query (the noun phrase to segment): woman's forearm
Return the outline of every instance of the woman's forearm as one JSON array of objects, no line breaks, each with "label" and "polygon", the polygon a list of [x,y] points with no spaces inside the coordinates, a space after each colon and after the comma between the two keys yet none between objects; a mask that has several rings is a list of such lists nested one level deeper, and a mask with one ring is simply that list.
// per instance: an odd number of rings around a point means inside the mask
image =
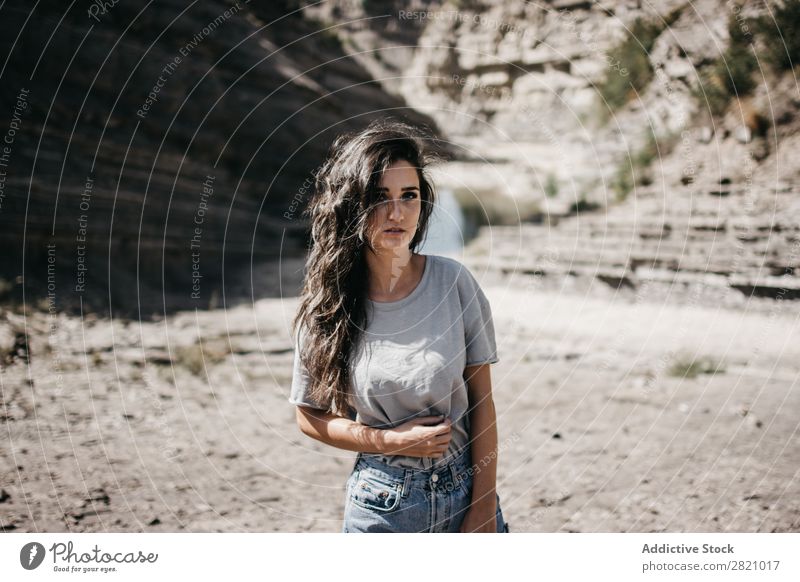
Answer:
[{"label": "woman's forearm", "polygon": [[470,414],[470,426],[472,442],[471,449],[473,476],[472,504],[481,504],[494,505],[496,490],[497,437],[496,414],[492,396],[488,395],[481,402],[474,405]]},{"label": "woman's forearm", "polygon": [[465,367],[464,377],[468,390],[470,413],[470,431],[473,480],[472,505],[494,505],[496,492],[496,468],[498,439],[496,421],[496,413],[492,393],[491,373],[489,363]]},{"label": "woman's forearm", "polygon": [[357,452],[391,454],[393,447],[392,435],[389,431],[373,428],[337,415],[305,407],[298,407],[297,418],[301,431],[308,436],[334,447]]}]

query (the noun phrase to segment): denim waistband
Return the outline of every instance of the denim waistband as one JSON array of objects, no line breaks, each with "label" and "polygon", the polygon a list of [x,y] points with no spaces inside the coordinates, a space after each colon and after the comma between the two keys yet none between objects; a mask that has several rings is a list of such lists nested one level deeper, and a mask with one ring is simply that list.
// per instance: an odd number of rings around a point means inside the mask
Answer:
[{"label": "denim waistband", "polygon": [[455,481],[468,470],[471,465],[471,448],[467,446],[446,458],[438,459],[432,467],[427,469],[415,468],[407,468],[390,465],[376,458],[359,453],[354,464],[354,470],[369,468],[380,472],[396,480],[413,481],[429,481],[434,474],[443,477],[451,477]]}]

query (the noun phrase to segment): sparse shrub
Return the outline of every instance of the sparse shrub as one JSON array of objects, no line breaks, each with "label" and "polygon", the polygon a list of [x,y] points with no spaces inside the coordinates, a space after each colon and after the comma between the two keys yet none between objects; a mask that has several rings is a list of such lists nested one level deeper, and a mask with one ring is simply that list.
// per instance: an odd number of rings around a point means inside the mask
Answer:
[{"label": "sparse shrub", "polygon": [[712,116],[717,117],[722,115],[727,108],[730,97],[725,89],[724,84],[718,77],[716,71],[702,71],[700,74],[700,81],[698,85],[691,90],[694,97],[700,105],[702,109],[707,109]]},{"label": "sparse shrub", "polygon": [[546,196],[550,198],[554,198],[558,196],[559,190],[558,183],[557,179],[555,175],[551,173],[547,178],[544,189]]},{"label": "sparse shrub", "polygon": [[640,18],[636,19],[632,25],[629,34],[621,44],[609,51],[608,56],[608,61],[611,66],[605,78],[598,88],[601,95],[611,110],[619,108],[630,100],[650,82],[654,73],[649,56],[657,37],[679,17],[683,7],[681,6],[672,11],[663,21],[652,21]]},{"label": "sparse shrub", "polygon": [[608,60],[615,65],[608,71],[604,80],[599,89],[601,96],[612,110],[621,107],[637,92],[646,86],[652,78],[653,70],[649,58],[649,53],[656,38],[661,31],[661,27],[642,19],[637,19],[632,26],[628,37],[619,45],[609,52]]},{"label": "sparse shrub", "polygon": [[736,16],[731,15],[728,22],[729,44],[723,55],[715,61],[708,71],[704,71],[700,76],[700,85],[693,90],[695,98],[715,116],[719,116],[724,113],[733,97],[740,98],[750,93],[756,84],[752,74],[757,70],[758,64],[752,49],[753,38],[746,27],[747,21],[738,22]]},{"label": "sparse shrub", "polygon": [[688,378],[695,378],[702,374],[713,374],[725,371],[721,363],[710,357],[697,357],[690,355],[680,355],[673,360],[667,371],[668,375],[673,377]]},{"label": "sparse shrub", "polygon": [[647,168],[661,153],[659,144],[653,132],[650,131],[643,147],[632,155],[632,161],[635,168]]},{"label": "sparse shrub", "polygon": [[610,182],[610,186],[615,195],[617,201],[621,202],[625,200],[634,187],[633,175],[627,162],[624,162],[619,164],[615,173]]},{"label": "sparse shrub", "polygon": [[755,27],[764,48],[764,59],[772,66],[780,70],[790,69],[800,63],[800,0],[785,0],[782,5],[772,7],[772,16],[768,15],[763,16],[755,22]]},{"label": "sparse shrub", "polygon": [[730,39],[729,45],[724,54],[724,59],[716,62],[716,74],[723,82],[728,94],[734,96],[748,94],[754,87],[753,73],[757,68],[757,62],[752,50],[752,36],[746,32],[743,27],[746,23],[740,24],[733,15],[729,18],[728,29]]},{"label": "sparse shrub", "polygon": [[670,135],[657,139],[651,130],[643,146],[638,150],[631,153],[630,159],[625,158],[619,165],[615,174],[611,181],[611,188],[615,193],[616,201],[624,201],[636,185],[646,186],[652,183],[653,179],[650,167],[653,161],[670,153],[674,148],[679,139],[677,135]]},{"label": "sparse shrub", "polygon": [[600,205],[594,202],[588,200],[584,197],[586,196],[582,196],[570,205],[569,212],[575,214],[582,212],[594,211],[600,208]]},{"label": "sparse shrub", "polygon": [[226,353],[206,348],[205,349],[199,344],[192,344],[194,345],[178,347],[175,351],[175,361],[176,365],[183,366],[193,374],[199,376],[203,376],[205,369],[224,360],[226,356]]}]

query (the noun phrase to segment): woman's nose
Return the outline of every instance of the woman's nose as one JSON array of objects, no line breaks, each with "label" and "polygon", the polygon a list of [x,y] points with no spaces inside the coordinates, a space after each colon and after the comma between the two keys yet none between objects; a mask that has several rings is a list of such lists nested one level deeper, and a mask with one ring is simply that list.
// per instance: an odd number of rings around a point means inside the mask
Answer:
[{"label": "woman's nose", "polygon": [[389,219],[396,220],[402,217],[402,213],[401,211],[402,207],[399,200],[391,200],[387,203],[389,204],[388,213]]}]

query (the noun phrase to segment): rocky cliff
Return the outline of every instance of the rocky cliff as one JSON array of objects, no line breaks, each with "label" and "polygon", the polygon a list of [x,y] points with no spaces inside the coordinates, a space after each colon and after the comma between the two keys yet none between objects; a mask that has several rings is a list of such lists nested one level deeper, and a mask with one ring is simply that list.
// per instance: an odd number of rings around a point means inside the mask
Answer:
[{"label": "rocky cliff", "polygon": [[[290,247],[302,251],[304,225],[298,217],[310,193],[310,176],[334,134],[387,112],[439,127],[458,153],[437,180],[485,212],[487,197],[499,195],[515,211],[563,225],[554,238],[548,228],[493,232],[492,269],[505,261],[534,273],[558,272],[635,288],[652,279],[671,285],[686,274],[749,295],[794,295],[799,259],[797,147],[800,97],[791,67],[779,70],[770,65],[765,37],[781,38],[781,25],[755,33],[755,21],[776,14],[782,3],[741,3],[718,0],[646,2],[631,0],[525,2],[473,0],[422,2],[332,0],[299,8],[290,0],[266,5],[217,1],[190,6],[166,0],[144,8],[125,2],[83,2],[67,10],[57,2],[3,4],[4,64],[0,129],[8,142],[0,153],[0,221],[5,248],[0,294],[22,297],[22,270],[31,290],[52,288],[44,304],[76,305],[79,298],[147,311],[166,304],[218,304],[223,267],[275,255]],[[536,251],[519,258],[519,236],[534,239]],[[797,33],[785,29],[788,56]]]},{"label": "rocky cliff", "polygon": [[3,244],[0,297],[63,309],[87,308],[144,315],[180,306],[207,306],[222,301],[222,274],[264,258],[303,252],[305,228],[300,216],[311,191],[312,175],[336,133],[365,125],[371,118],[385,113],[433,127],[431,119],[408,108],[401,97],[388,94],[357,61],[347,56],[336,36],[294,9],[293,2],[250,3],[220,0],[193,4],[163,0],[144,6],[134,2],[37,3],[5,2],[0,10],[0,40],[3,56],[0,122],[4,150],[0,150],[0,235]]},{"label": "rocky cliff", "polygon": [[615,291],[657,281],[676,289],[711,285],[714,302],[721,294],[738,305],[737,294],[787,298],[798,296],[800,267],[800,164],[793,155],[800,139],[800,95],[791,65],[774,66],[776,48],[782,59],[795,55],[798,2],[666,1],[662,2],[553,0],[549,2],[481,1],[414,3],[379,0],[367,3],[333,2],[313,7],[316,18],[345,21],[338,29],[345,46],[386,88],[435,118],[445,133],[461,147],[462,158],[443,175],[451,188],[468,190],[477,197],[500,192],[519,203],[533,204],[551,226],[487,230],[477,247],[490,269],[555,275],[559,286],[563,276],[608,282]]}]

